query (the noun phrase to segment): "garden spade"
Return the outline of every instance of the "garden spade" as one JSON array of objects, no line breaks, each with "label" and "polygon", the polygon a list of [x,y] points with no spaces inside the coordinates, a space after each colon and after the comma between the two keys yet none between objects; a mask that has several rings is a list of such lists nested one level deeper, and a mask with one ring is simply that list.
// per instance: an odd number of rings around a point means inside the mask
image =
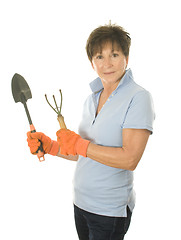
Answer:
[{"label": "garden spade", "polygon": [[[28,108],[26,103],[28,99],[32,98],[32,96],[30,88],[25,79],[19,74],[15,73],[12,79],[11,86],[12,90],[12,94],[15,102],[21,102],[24,106],[25,110],[30,126],[30,131],[32,132],[36,132],[35,128],[32,122]],[[40,146],[37,151],[37,157],[38,157],[40,162],[45,160],[44,155],[42,144],[40,141]]]}]

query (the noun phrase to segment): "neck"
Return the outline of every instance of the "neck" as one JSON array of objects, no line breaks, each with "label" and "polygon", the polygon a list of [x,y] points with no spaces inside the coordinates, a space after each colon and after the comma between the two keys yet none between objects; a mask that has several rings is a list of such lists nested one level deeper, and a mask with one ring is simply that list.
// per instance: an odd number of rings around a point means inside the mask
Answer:
[{"label": "neck", "polygon": [[112,92],[116,89],[119,83],[120,82],[117,83],[113,85],[105,84],[103,82],[103,84],[104,90],[103,88],[104,95],[109,96],[110,96]]},{"label": "neck", "polygon": [[122,76],[117,81],[113,83],[105,82],[107,81],[102,80],[102,82],[104,89],[103,91],[105,95],[109,95],[116,89],[125,73],[125,71]]}]

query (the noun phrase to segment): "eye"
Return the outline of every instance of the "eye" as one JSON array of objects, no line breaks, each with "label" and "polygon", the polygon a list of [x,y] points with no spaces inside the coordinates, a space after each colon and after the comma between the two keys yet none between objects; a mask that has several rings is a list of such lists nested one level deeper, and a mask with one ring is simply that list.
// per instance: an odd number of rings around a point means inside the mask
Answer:
[{"label": "eye", "polygon": [[119,56],[119,54],[115,53],[112,54],[112,55],[114,58]]},{"label": "eye", "polygon": [[102,59],[104,57],[102,55],[98,55],[97,57],[96,55],[96,59]]}]

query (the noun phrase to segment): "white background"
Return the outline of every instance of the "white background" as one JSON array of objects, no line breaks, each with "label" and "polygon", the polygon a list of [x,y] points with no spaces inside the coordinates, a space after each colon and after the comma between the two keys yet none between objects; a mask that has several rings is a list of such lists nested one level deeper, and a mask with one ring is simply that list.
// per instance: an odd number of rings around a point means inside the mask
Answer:
[{"label": "white background", "polygon": [[44,94],[48,93],[48,97],[52,102],[52,94],[56,95],[57,101],[60,101],[58,89],[62,88],[63,94],[63,107],[62,111],[68,128],[76,132],[81,118],[82,105],[85,99],[90,92],[88,83],[96,77],[86,56],[85,47],[86,41],[91,31],[98,26],[107,24],[109,20],[122,26],[131,34],[132,42],[129,66],[132,70],[136,82],[150,91],[153,97],[156,111],[156,120],[154,126],[154,133],[150,138],[144,155],[135,172],[135,187],[137,195],[137,201],[129,231],[126,236],[125,240],[181,239],[180,226],[180,206],[181,202],[180,185],[180,170],[181,164],[180,143],[181,102],[180,79],[180,57],[181,49],[180,22],[181,22],[179,1],[155,0],[150,1],[142,0],[111,1],[93,0],[62,1],[54,0],[1,0],[0,5],[0,84],[1,137],[0,178],[0,239],[5,240],[17,239],[22,240],[49,240],[54,239],[77,240],[77,236],[74,225],[72,199],[72,180],[76,163],[46,155],[46,162],[40,163],[30,152],[26,142],[26,132],[30,130],[22,103],[15,104],[11,92],[11,80],[15,72],[21,74],[27,81],[31,88],[33,98],[27,101],[32,119],[37,131],[41,131],[56,140],[56,132],[59,128],[56,115],[45,101]]}]

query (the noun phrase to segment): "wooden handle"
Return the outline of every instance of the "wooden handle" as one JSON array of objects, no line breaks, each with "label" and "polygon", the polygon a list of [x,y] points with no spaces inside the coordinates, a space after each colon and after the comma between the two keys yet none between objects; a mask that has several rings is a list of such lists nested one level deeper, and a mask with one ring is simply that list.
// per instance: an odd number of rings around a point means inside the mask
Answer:
[{"label": "wooden handle", "polygon": [[58,115],[57,119],[59,122],[60,128],[63,129],[67,129],[66,124],[65,126],[64,117],[62,115]]}]

